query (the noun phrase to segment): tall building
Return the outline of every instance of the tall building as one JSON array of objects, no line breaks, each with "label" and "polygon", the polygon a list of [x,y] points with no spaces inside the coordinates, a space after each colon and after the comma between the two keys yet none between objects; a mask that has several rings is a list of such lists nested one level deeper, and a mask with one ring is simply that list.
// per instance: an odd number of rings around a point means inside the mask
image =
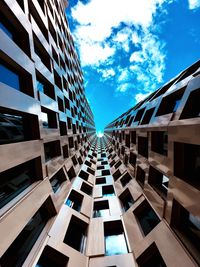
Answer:
[{"label": "tall building", "polygon": [[178,267],[194,267],[200,265],[200,199],[199,188],[200,166],[200,75],[200,62],[196,63],[107,126],[103,137],[97,139],[93,115],[84,93],[82,72],[65,15],[66,0],[1,0],[0,5],[0,267],[7,267],[125,267]]}]

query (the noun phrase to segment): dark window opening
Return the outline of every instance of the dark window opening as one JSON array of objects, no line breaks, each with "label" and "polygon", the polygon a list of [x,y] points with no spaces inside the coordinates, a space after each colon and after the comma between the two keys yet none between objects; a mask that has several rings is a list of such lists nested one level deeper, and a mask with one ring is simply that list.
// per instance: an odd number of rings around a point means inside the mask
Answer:
[{"label": "dark window opening", "polygon": [[39,129],[38,116],[9,110],[0,109],[0,145],[2,144],[6,144],[19,142],[32,140],[39,139],[40,137]]},{"label": "dark window opening", "polygon": [[157,215],[152,208],[149,203],[145,200],[133,211],[135,212],[133,212],[136,217],[141,228],[145,236],[153,230],[157,225],[160,221],[160,220]]},{"label": "dark window opening", "polygon": [[145,171],[141,168],[138,166],[137,168],[136,179],[138,183],[139,183],[142,188],[144,187],[145,179]]},{"label": "dark window opening", "polygon": [[148,182],[155,190],[161,197],[166,198],[168,190],[168,188],[169,178],[151,166],[150,166]]},{"label": "dark window opening", "polygon": [[63,149],[63,155],[64,159],[69,157],[69,154],[68,145],[64,145],[62,149]]},{"label": "dark window opening", "polygon": [[134,168],[136,164],[136,158],[137,158],[135,154],[131,152],[130,153],[129,162]]},{"label": "dark window opening", "polygon": [[126,134],[125,137],[125,145],[126,147],[130,147],[130,134]]},{"label": "dark window opening", "polygon": [[69,143],[69,148],[71,148],[69,149],[74,148],[74,142],[73,137],[69,137],[68,139]]},{"label": "dark window opening", "polygon": [[139,266],[140,267],[167,267],[167,266],[164,261],[155,243],[153,243],[138,257],[137,262]]},{"label": "dark window opening", "polygon": [[127,185],[131,180],[132,178],[128,172],[124,174],[120,180],[121,183],[123,187]]},{"label": "dark window opening", "polygon": [[100,177],[102,178],[96,178],[96,185],[101,184],[105,184],[106,182],[106,178],[104,177]]},{"label": "dark window opening", "polygon": [[88,225],[83,221],[72,215],[67,231],[64,239],[64,243],[65,243],[73,248],[78,251],[82,253],[84,253],[86,246],[87,231]]},{"label": "dark window opening", "polygon": [[107,256],[124,254],[128,253],[127,244],[124,232],[123,226],[121,221],[113,221],[109,222],[104,222],[104,228],[105,244],[106,252],[105,250],[105,255]]},{"label": "dark window opening", "polygon": [[178,108],[182,97],[184,92],[185,88],[183,88],[163,98],[159,107],[157,111],[156,116],[159,116],[167,114],[176,112],[176,111]]},{"label": "dark window opening", "polygon": [[67,135],[67,131],[66,122],[62,121],[59,121],[60,135],[62,136]]},{"label": "dark window opening", "polygon": [[154,112],[155,108],[152,108],[146,111],[144,116],[141,122],[142,126],[144,124],[148,124],[149,123]]},{"label": "dark window opening", "polygon": [[131,133],[131,143],[136,144],[136,131],[131,131],[130,135]]},{"label": "dark window opening", "polygon": [[68,262],[69,258],[65,255],[51,247],[47,245],[44,249],[41,256],[40,257],[36,265],[36,267],[66,267]]},{"label": "dark window opening", "polygon": [[66,181],[66,177],[64,172],[63,169],[60,169],[50,180],[51,185],[54,193],[55,193],[60,190],[62,183]]},{"label": "dark window opening", "polygon": [[59,74],[54,70],[54,77],[55,85],[62,91],[63,91],[62,86],[62,80]]},{"label": "dark window opening", "polygon": [[81,188],[79,189],[88,195],[91,196],[92,194],[93,188],[89,185],[84,182],[83,181]]},{"label": "dark window opening", "polygon": [[32,248],[40,235],[46,224],[50,218],[51,217],[56,214],[56,213],[52,206],[50,199],[48,199],[35,214],[29,221],[14,241],[3,255],[0,260],[0,265],[3,267],[21,267],[23,264]]},{"label": "dark window opening", "polygon": [[82,165],[83,163],[81,156],[79,158],[78,156],[78,161],[79,165]]},{"label": "dark window opening", "polygon": [[39,157],[35,159],[34,159],[7,170],[0,173],[0,209],[4,206],[17,196],[28,187],[37,180],[43,179],[42,178],[42,171],[41,158]]},{"label": "dark window opening", "polygon": [[33,88],[32,79],[31,75],[27,72],[23,71],[24,70],[20,71],[19,70],[4,62],[0,59],[0,82],[1,82],[17,90],[27,94],[31,96],[33,96]]},{"label": "dark window opening", "polygon": [[83,199],[83,195],[82,195],[74,190],[72,190],[65,204],[71,208],[79,212],[80,212]]},{"label": "dark window opening", "polygon": [[109,206],[109,204],[107,200],[103,201],[96,201],[94,202],[93,213],[93,218],[100,217],[105,217],[110,215]]},{"label": "dark window opening", "polygon": [[124,211],[126,211],[134,204],[134,200],[128,188],[119,196],[119,198],[120,200]]},{"label": "dark window opening", "polygon": [[199,106],[200,100],[200,89],[195,89],[197,90],[192,91],[189,96],[182,112],[180,119],[186,119],[200,117],[200,104]]},{"label": "dark window opening", "polygon": [[115,169],[119,168],[121,166],[122,162],[119,160],[114,167],[115,167]]},{"label": "dark window opening", "polygon": [[61,152],[60,141],[53,141],[51,142],[45,143],[44,146],[45,160],[46,162],[52,159],[61,155]]},{"label": "dark window opening", "polygon": [[111,174],[109,170],[102,170],[102,176],[106,176]]},{"label": "dark window opening", "polygon": [[138,140],[138,153],[146,158],[148,158],[148,137],[140,137],[139,135]]},{"label": "dark window opening", "polygon": [[34,34],[33,33],[34,46],[34,50],[36,54],[44,65],[47,67],[50,72],[51,70],[51,68],[50,57],[48,53],[40,42],[36,35]]},{"label": "dark window opening", "polygon": [[93,165],[88,161],[86,160],[84,164],[90,167]]},{"label": "dark window opening", "polygon": [[84,180],[86,180],[87,181],[89,177],[89,173],[88,173],[83,170],[81,170],[78,176]]},{"label": "dark window opening", "polygon": [[93,175],[95,174],[95,171],[89,167],[87,168],[87,172]]},{"label": "dark window opening", "polygon": [[173,201],[172,212],[171,221],[171,225],[182,242],[186,247],[195,259],[197,262],[199,266],[200,264],[200,245],[199,247],[200,241],[200,217],[198,217],[194,215],[187,210],[180,204],[174,199]]},{"label": "dark window opening", "polygon": [[59,97],[57,97],[58,107],[59,110],[63,112],[65,112],[64,108],[64,104],[63,100]]},{"label": "dark window opening", "polygon": [[76,175],[74,168],[73,167],[73,166],[67,171],[68,176],[70,180],[70,181],[77,176]]},{"label": "dark window opening", "polygon": [[163,155],[167,155],[168,151],[168,133],[165,131],[154,131],[152,132],[151,133],[151,150],[155,152]]},{"label": "dark window opening", "polygon": [[53,111],[43,107],[41,107],[42,117],[42,123],[44,128],[57,128],[57,113]]},{"label": "dark window opening", "polygon": [[97,166],[97,170],[102,170],[106,167],[103,166]]},{"label": "dark window opening", "polygon": [[134,120],[134,122],[139,121],[140,121],[145,110],[145,108],[141,108],[143,109],[138,110]]},{"label": "dark window opening", "polygon": [[109,186],[102,186],[102,192],[104,197],[108,197],[116,195],[115,194],[114,189],[112,185],[107,185]]},{"label": "dark window opening", "polygon": [[181,179],[182,179],[193,186],[199,188],[200,186],[200,179],[199,181],[200,173],[200,145],[196,145],[183,143],[175,142],[174,145],[174,175]]},{"label": "dark window opening", "polygon": [[73,156],[72,159],[73,164],[75,167],[78,163],[76,156]]},{"label": "dark window opening", "polygon": [[54,100],[55,100],[55,97],[54,86],[50,83],[43,77],[40,75],[38,73],[36,78],[37,78],[36,82],[37,90],[43,93],[48,96]]}]

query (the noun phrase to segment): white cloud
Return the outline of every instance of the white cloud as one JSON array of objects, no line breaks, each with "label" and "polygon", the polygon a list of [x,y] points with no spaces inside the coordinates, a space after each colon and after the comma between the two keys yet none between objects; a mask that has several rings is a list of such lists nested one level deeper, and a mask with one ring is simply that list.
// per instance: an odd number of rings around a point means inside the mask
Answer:
[{"label": "white cloud", "polygon": [[[131,38],[136,43],[138,42],[136,33],[131,34],[130,26],[139,27],[146,29],[152,24],[153,16],[156,11],[158,6],[160,6],[165,2],[171,0],[124,0],[122,4],[121,0],[90,0],[86,5],[79,1],[76,6],[72,8],[72,17],[78,24],[74,32],[75,37],[79,45],[81,60],[83,66],[90,65],[98,65],[106,60],[115,54],[117,43],[121,45],[125,52],[129,52],[129,42]],[[113,39],[115,42],[105,44],[105,41],[110,37],[113,32],[113,29],[119,27],[122,23],[128,26],[117,34]]]},{"label": "white cloud", "polygon": [[128,80],[130,74],[128,70],[129,69],[121,69],[120,72],[120,74],[118,78],[118,82],[123,82]]},{"label": "white cloud", "polygon": [[150,93],[143,94],[145,93],[139,93],[135,95],[135,98],[136,102],[139,102],[146,98],[149,94]]},{"label": "white cloud", "polygon": [[189,4],[189,9],[195,9],[199,7],[200,7],[200,0],[188,0]]},{"label": "white cloud", "polygon": [[104,45],[99,43],[95,43],[91,44],[86,40],[86,41],[82,43],[79,49],[80,49],[80,53],[81,61],[83,66],[88,65],[97,65],[102,62],[106,60],[110,57],[114,55],[115,51],[115,48],[110,46],[106,44]]},{"label": "white cloud", "polygon": [[110,68],[111,69],[101,69],[97,70],[99,69],[96,70],[101,73],[103,78],[110,78],[114,76],[115,76],[116,73],[115,73],[114,69]]},{"label": "white cloud", "polygon": [[130,84],[128,83],[124,83],[126,82],[123,83],[118,85],[117,90],[116,88],[116,92],[120,92],[123,93],[128,92],[126,91],[130,88]]}]

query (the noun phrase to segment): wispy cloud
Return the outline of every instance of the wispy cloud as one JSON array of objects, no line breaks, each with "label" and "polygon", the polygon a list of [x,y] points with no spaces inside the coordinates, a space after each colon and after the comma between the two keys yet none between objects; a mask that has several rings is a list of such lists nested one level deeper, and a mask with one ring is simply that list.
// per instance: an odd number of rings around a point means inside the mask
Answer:
[{"label": "wispy cloud", "polygon": [[156,89],[158,84],[162,82],[165,69],[165,58],[166,54],[164,41],[158,39],[157,34],[157,26],[155,22],[156,11],[164,11],[164,4],[172,2],[172,0],[123,0],[91,0],[84,4],[80,1],[72,9],[72,16],[76,24],[74,35],[79,48],[82,66],[94,68],[101,76],[101,80],[115,79],[116,85],[114,91],[117,93],[128,93],[134,96],[136,101]]},{"label": "wispy cloud", "polygon": [[200,0],[188,0],[189,4],[189,9],[195,9],[200,7]]}]

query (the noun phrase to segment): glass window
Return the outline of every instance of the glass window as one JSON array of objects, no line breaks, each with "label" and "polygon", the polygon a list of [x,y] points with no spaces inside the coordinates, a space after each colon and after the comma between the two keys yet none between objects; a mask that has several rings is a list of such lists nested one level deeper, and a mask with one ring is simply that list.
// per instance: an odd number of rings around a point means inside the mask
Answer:
[{"label": "glass window", "polygon": [[21,267],[26,259],[28,255],[38,238],[45,226],[47,222],[51,216],[50,213],[47,208],[45,203],[36,213],[29,221],[21,232],[0,259],[0,265],[3,267]]},{"label": "glass window", "polygon": [[103,217],[110,216],[109,205],[108,201],[107,200],[105,201],[98,201],[94,202],[93,216],[94,218],[97,217]]},{"label": "glass window", "polygon": [[4,65],[5,64],[0,63],[0,82],[1,82],[13,88],[15,88],[15,89],[20,91],[21,89],[20,82],[20,78],[18,74],[14,71],[13,71],[9,68]]},{"label": "glass window", "polygon": [[123,228],[121,221],[111,221],[113,222],[108,222],[104,223],[104,227],[105,243],[105,249],[106,247],[105,255],[108,256],[115,255],[124,254],[128,253],[126,241]]}]

